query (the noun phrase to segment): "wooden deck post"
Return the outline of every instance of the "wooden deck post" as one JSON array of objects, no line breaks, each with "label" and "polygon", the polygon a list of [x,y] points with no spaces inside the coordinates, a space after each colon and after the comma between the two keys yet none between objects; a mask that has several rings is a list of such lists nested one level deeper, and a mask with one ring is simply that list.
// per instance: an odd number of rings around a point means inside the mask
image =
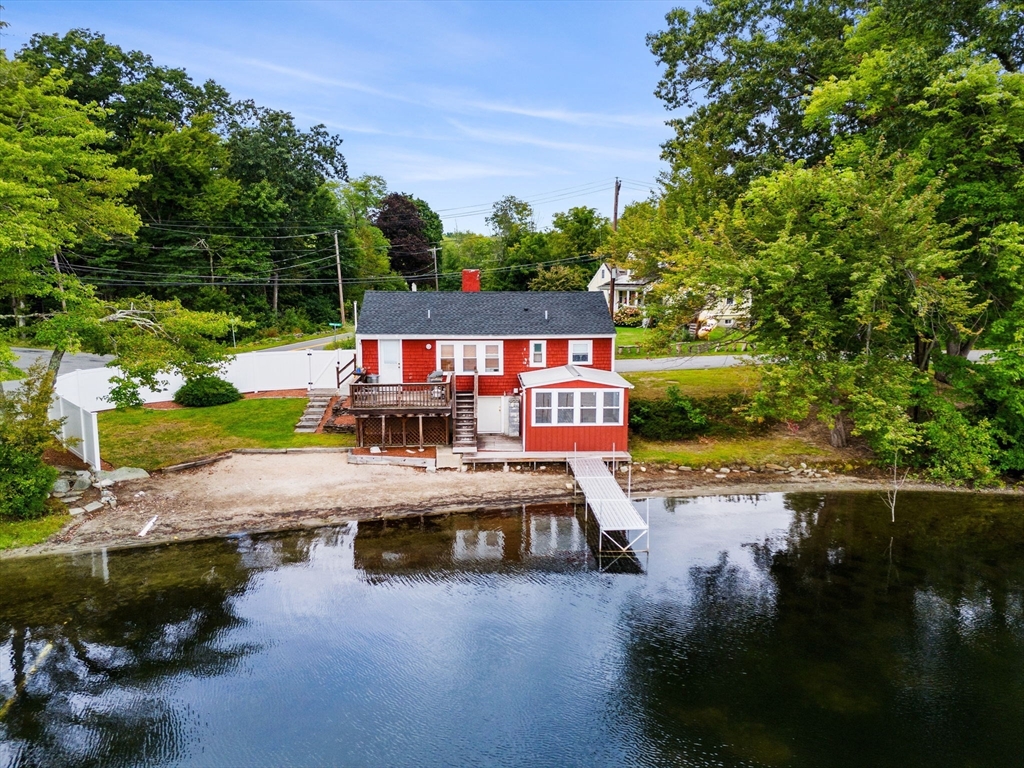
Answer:
[{"label": "wooden deck post", "polygon": [[419,447],[423,449],[424,443],[423,420],[422,413],[418,416],[419,438]]}]

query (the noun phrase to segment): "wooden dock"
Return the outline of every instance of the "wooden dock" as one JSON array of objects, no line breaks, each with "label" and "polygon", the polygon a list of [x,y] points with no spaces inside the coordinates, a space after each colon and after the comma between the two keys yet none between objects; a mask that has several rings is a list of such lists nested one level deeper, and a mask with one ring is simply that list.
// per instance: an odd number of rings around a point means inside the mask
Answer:
[{"label": "wooden dock", "polygon": [[[575,457],[567,460],[576,482],[585,495],[585,506],[593,515],[598,527],[598,553],[622,555],[649,551],[649,522],[637,512],[629,498],[622,490],[602,459],[590,457]],[[642,542],[644,547],[637,546]]]}]

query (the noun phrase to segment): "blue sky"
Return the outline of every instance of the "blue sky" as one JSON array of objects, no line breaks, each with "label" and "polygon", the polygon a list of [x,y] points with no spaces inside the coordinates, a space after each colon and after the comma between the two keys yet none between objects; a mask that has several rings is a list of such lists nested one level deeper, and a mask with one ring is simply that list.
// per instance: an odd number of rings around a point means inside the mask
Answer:
[{"label": "blue sky", "polygon": [[35,32],[64,32],[73,27],[93,28],[121,47],[146,51],[160,64],[185,67],[195,80],[216,79],[235,96],[291,112],[302,126],[323,123],[344,138],[343,150],[352,176],[370,173],[383,176],[392,190],[412,193],[428,201],[444,217],[446,230],[485,232],[484,213],[496,199],[510,193],[532,202],[539,227],[548,226],[552,213],[585,204],[611,216],[613,178],[625,178],[620,204],[645,197],[660,169],[659,145],[670,136],[665,109],[653,94],[660,72],[645,44],[645,34],[663,28],[665,13],[680,2],[407,3],[401,2],[33,2],[5,0],[3,47],[13,54]]}]

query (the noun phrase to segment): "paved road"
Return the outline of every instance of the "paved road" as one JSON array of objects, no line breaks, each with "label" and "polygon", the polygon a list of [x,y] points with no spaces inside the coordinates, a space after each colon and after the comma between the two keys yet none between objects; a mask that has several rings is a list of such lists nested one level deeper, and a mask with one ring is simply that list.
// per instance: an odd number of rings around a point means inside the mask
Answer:
[{"label": "paved road", "polygon": [[[754,360],[750,355],[708,355],[702,356],[628,359],[617,359],[615,365],[615,370],[619,372],[634,372],[680,370],[697,370],[736,366]],[[59,374],[104,367],[113,357],[83,353],[72,355],[64,355]],[[13,351],[19,356],[15,364],[25,371],[37,359],[49,360],[49,350],[44,350],[14,347]],[[310,350],[321,349],[333,340],[333,336],[325,339],[304,341],[272,348],[260,351]],[[969,353],[969,359],[976,361],[989,352],[985,350],[976,350]]]},{"label": "paved road", "polygon": [[701,356],[653,358],[621,359],[615,360],[615,371],[620,372],[635,372],[677,370],[697,370],[736,366],[754,360],[750,355],[707,355]]},{"label": "paved road", "polygon": [[[86,353],[78,354],[64,354],[59,372],[60,375],[79,370],[85,370],[105,367],[113,357]],[[12,350],[18,357],[14,364],[22,370],[26,370],[37,360],[42,359],[44,363],[49,362],[50,350],[13,347]]]},{"label": "paved road", "polygon": [[[614,369],[618,372],[636,372],[678,370],[697,370],[736,366],[752,361],[756,363],[756,358],[749,355],[707,355],[703,356],[628,359],[616,359]],[[968,355],[969,360],[977,362],[991,351],[986,350],[973,350]]]},{"label": "paved road", "polygon": [[[295,350],[316,350],[323,349],[326,345],[332,343],[335,339],[334,335],[326,338],[308,340],[269,348],[256,351],[263,352],[292,351]],[[352,336],[351,333],[337,335],[338,340]]]}]

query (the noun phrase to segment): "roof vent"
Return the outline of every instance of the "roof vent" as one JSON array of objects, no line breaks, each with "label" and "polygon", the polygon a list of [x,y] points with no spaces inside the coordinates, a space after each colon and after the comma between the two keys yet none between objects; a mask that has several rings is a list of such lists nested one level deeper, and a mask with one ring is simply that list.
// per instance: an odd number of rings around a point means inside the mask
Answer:
[{"label": "roof vent", "polygon": [[545,310],[544,314],[545,320],[548,320],[548,310]]},{"label": "roof vent", "polygon": [[429,308],[427,311],[427,319],[430,320],[431,318],[431,311]]}]

